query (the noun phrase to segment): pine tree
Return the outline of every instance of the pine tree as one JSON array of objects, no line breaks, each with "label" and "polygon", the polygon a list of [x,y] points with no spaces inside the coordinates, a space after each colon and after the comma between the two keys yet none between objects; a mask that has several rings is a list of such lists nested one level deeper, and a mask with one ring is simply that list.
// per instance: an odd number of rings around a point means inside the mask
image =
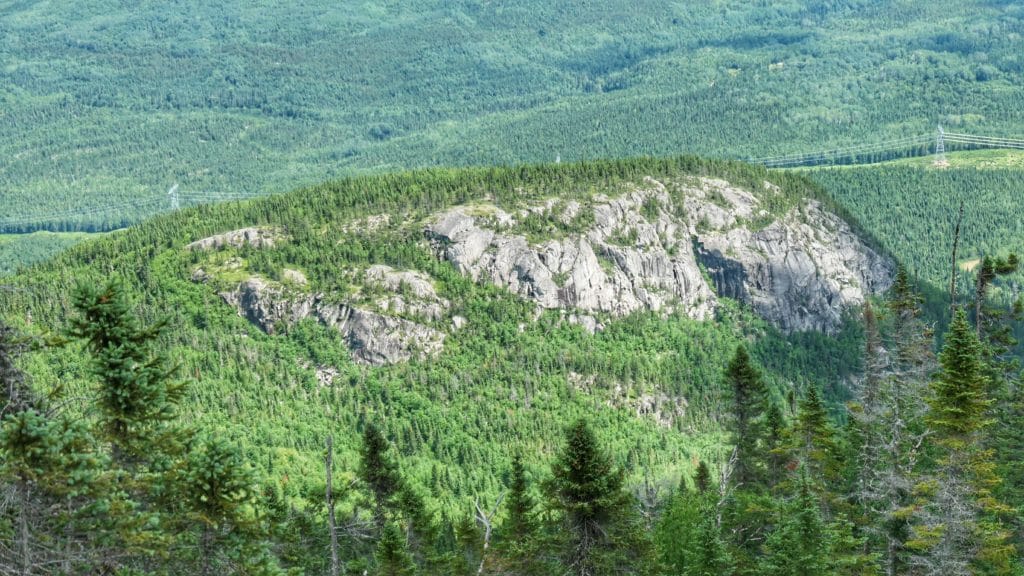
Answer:
[{"label": "pine tree", "polygon": [[568,430],[565,447],[552,466],[552,477],[545,486],[551,508],[562,515],[564,526],[562,549],[565,553],[565,567],[572,574],[580,576],[596,576],[616,573],[627,568],[635,574],[645,574],[648,557],[648,545],[639,522],[635,500],[624,488],[623,471],[615,469],[607,455],[602,452],[592,431],[586,421],[580,420]]},{"label": "pine tree", "polygon": [[763,415],[766,409],[767,389],[760,372],[754,365],[745,347],[740,344],[726,370],[726,377],[732,392],[732,416],[731,423],[732,439],[737,455],[734,469],[730,481],[739,486],[752,488],[760,485],[764,480],[763,449],[762,443],[763,429]]}]

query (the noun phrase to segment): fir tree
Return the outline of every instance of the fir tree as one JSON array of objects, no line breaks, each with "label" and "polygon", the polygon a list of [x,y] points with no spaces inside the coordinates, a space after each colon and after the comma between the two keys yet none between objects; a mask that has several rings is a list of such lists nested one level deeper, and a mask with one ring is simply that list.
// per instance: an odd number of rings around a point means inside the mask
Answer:
[{"label": "fir tree", "polygon": [[760,372],[754,365],[745,347],[741,345],[737,349],[733,358],[727,368],[726,377],[732,392],[732,416],[731,423],[732,439],[737,455],[734,469],[730,481],[737,485],[752,488],[761,484],[764,478],[764,468],[762,458],[763,415],[766,407],[767,389]]},{"label": "fir tree", "polygon": [[377,576],[412,576],[417,574],[417,568],[409,551],[404,534],[399,525],[393,522],[388,522],[383,529],[375,552],[376,572]]},{"label": "fir tree", "polygon": [[918,484],[917,492],[922,501],[913,540],[908,543],[916,551],[914,562],[925,570],[950,575],[972,574],[978,571],[987,574],[1011,574],[1014,552],[1006,531],[1000,524],[1000,516],[1009,511],[992,494],[1000,481],[991,462],[992,452],[984,448],[984,432],[989,423],[987,412],[990,402],[987,396],[988,378],[982,345],[962,310],[957,310],[940,356],[940,370],[934,381],[928,421],[935,435],[940,454],[936,474]]},{"label": "fir tree", "polygon": [[697,492],[701,494],[706,494],[710,490],[712,483],[710,471],[706,463],[702,460],[698,464],[697,470],[694,477],[694,485]]},{"label": "fir tree", "polygon": [[823,488],[827,484],[835,482],[838,478],[837,446],[834,433],[825,407],[816,386],[810,385],[805,397],[800,402],[797,417],[793,427],[795,445],[794,449],[814,483]]},{"label": "fir tree", "polygon": [[155,453],[165,453],[176,444],[175,433],[160,426],[175,417],[184,391],[184,383],[173,379],[178,368],[169,364],[157,348],[157,340],[166,324],[165,319],[146,328],[141,325],[133,311],[122,284],[116,280],[108,282],[101,290],[89,284],[80,284],[74,295],[74,302],[78,315],[72,319],[72,335],[84,339],[87,349],[91,354],[92,371],[100,383],[98,401],[107,438],[115,445],[117,456],[128,463],[153,457]]},{"label": "fir tree", "polygon": [[387,520],[389,509],[397,505],[397,500],[404,488],[404,484],[396,463],[389,454],[390,445],[381,432],[373,423],[369,423],[364,430],[361,452],[360,475],[363,481],[373,495],[374,503],[374,519],[379,529],[383,528]]},{"label": "fir tree", "polygon": [[830,546],[825,524],[822,520],[820,510],[820,503],[814,496],[809,479],[802,473],[797,492],[792,500],[783,510],[778,525],[769,535],[765,543],[764,576],[818,576],[828,573]]},{"label": "fir tree", "polygon": [[639,523],[635,500],[624,488],[622,471],[616,469],[600,448],[592,431],[585,421],[581,420],[568,430],[565,447],[552,466],[552,478],[545,484],[551,508],[562,515],[564,522],[562,549],[565,554],[565,567],[570,573],[580,576],[594,576],[617,573],[627,567],[636,574],[646,573],[647,545]]}]

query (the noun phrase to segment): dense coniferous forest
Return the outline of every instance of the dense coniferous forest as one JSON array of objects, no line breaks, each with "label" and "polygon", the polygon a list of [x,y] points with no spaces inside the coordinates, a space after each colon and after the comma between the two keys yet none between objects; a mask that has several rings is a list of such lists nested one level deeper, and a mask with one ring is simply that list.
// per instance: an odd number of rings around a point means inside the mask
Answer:
[{"label": "dense coniferous forest", "polygon": [[[257,201],[189,209],[80,245],[11,279],[3,286],[0,373],[4,380],[0,526],[0,564],[12,574],[112,573],[501,574],[1013,574],[1019,571],[1021,472],[1017,463],[1021,410],[1010,326],[1014,314],[991,296],[1017,270],[1016,257],[986,260],[961,290],[963,305],[938,335],[911,276],[903,271],[886,297],[856,312],[837,338],[810,333],[782,335],[739,304],[724,301],[713,323],[637,312],[592,335],[496,287],[474,282],[426,252],[421,240],[401,227],[354,233],[350,224],[384,212],[414,223],[443,207],[488,197],[510,208],[552,196],[583,199],[594,193],[616,194],[637,177],[715,177],[760,191],[767,176],[782,188],[760,196],[773,213],[811,196],[838,208],[818,185],[797,173],[774,173],[737,163],[680,158],[499,169],[437,170],[343,180]],[[382,367],[359,366],[327,328],[307,321],[274,335],[263,333],[220,300],[217,283],[250,272],[283,279],[283,266],[300,266],[314,290],[342,290],[341,268],[385,264],[428,271],[467,320],[438,358]],[[192,240],[248,224],[286,228],[291,239],[267,249],[226,246],[209,253],[183,249]],[[663,423],[637,413],[630,399],[658,393],[686,400],[687,408]],[[231,263],[219,280],[196,282],[193,270]],[[315,372],[326,365],[338,370],[326,383]]]},{"label": "dense coniferous forest", "polygon": [[[0,4],[0,576],[286,575],[441,576],[1024,576],[1024,397],[1020,383],[1024,309],[1020,205],[1024,152],[979,149],[989,136],[1023,139],[1024,5],[1006,0],[879,0],[492,2],[482,0],[126,3],[103,1]],[[550,269],[558,306],[540,303],[535,262],[516,261],[506,283],[458,259],[471,249],[497,261],[519,248],[546,265],[577,249],[570,271]],[[578,281],[634,282],[640,308],[584,308],[578,301]],[[823,331],[788,331],[756,298],[786,299],[788,313],[836,312]],[[454,208],[484,224],[463,245],[439,230]],[[711,288],[692,303],[645,281],[649,277]],[[765,169],[758,158],[812,152],[789,169]],[[749,245],[705,246],[708,229],[749,239]],[[628,200],[637,225],[601,226]],[[944,157],[933,156],[937,123],[952,133]],[[631,266],[650,276],[614,275]]]},{"label": "dense coniferous forest", "polygon": [[0,155],[6,160],[0,167],[0,229],[8,231],[28,224],[57,231],[89,231],[115,228],[168,208],[167,191],[176,182],[189,202],[226,193],[267,194],[356,172],[380,172],[435,165],[481,165],[687,153],[743,158],[829,149],[931,133],[938,122],[953,130],[990,136],[1023,137],[1017,102],[1024,63],[1018,50],[1024,15],[1018,3],[977,0],[954,2],[883,2],[871,0],[751,2],[518,2],[513,6],[477,1],[418,1],[344,5],[312,1],[290,6],[255,6],[246,2],[121,5],[114,2],[14,4],[0,8]]}]

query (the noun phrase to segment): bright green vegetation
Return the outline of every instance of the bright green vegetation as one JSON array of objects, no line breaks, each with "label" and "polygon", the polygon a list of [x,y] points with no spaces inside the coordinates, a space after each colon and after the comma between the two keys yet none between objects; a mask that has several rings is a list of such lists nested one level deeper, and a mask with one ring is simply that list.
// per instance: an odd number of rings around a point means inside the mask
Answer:
[{"label": "bright green vegetation", "polygon": [[[168,326],[151,346],[179,365],[178,378],[187,384],[175,412],[202,439],[207,432],[240,451],[198,440],[163,458],[164,447],[144,448],[144,438],[130,438],[108,458],[145,482],[177,482],[179,477],[152,476],[167,466],[182,467],[201,487],[204,462],[220,460],[232,475],[241,458],[259,489],[225,496],[222,526],[241,525],[234,537],[250,533],[253,509],[281,505],[280,529],[311,546],[322,545],[323,449],[327,436],[334,437],[339,517],[366,519],[364,483],[359,479],[360,439],[371,422],[397,447],[395,468],[403,477],[401,494],[380,497],[401,512],[399,522],[455,522],[471,515],[474,497],[492,503],[505,490],[513,453],[526,454],[525,469],[532,478],[547,477],[567,424],[585,417],[620,479],[608,486],[610,505],[634,509],[629,494],[645,484],[663,496],[702,460],[719,467],[728,450],[720,416],[728,408],[722,385],[724,369],[737,345],[746,341],[765,371],[769,392],[782,403],[786,390],[806,388],[812,380],[835,388],[859,369],[859,332],[854,325],[838,340],[810,334],[786,338],[736,305],[724,304],[717,322],[700,323],[681,316],[633,315],[592,336],[548,311],[535,320],[533,305],[494,287],[475,283],[432,255],[420,228],[425,217],[451,204],[491,201],[507,208],[553,196],[585,198],[595,192],[615,195],[644,176],[676,178],[698,175],[719,177],[753,190],[762,190],[767,171],[737,163],[680,158],[668,160],[618,161],[507,169],[437,170],[345,180],[255,201],[189,209],[74,247],[6,282],[16,289],[0,291],[0,318],[32,334],[66,334],[86,300],[105,307],[116,298],[98,293],[72,298],[80,281],[101,286],[111,278],[121,281],[134,300],[124,310],[147,324],[168,316]],[[373,263],[425,272],[467,325],[449,334],[439,358],[380,367],[356,365],[337,333],[308,320],[272,336],[261,331],[223,302],[217,291],[250,274],[285,279],[284,268],[302,270],[312,291],[341,292],[353,289],[351,274]],[[35,390],[49,393],[55,405],[78,398],[121,398],[94,393],[113,382],[128,385],[118,369],[97,368],[90,349],[75,343],[25,354],[23,364]],[[184,244],[217,233],[252,225],[280,228],[288,237],[272,247],[189,251]],[[771,174],[784,193],[764,198],[776,209],[822,191],[800,175]],[[405,562],[394,538],[381,536],[380,550],[349,542],[346,561]],[[101,412],[74,401],[68,411],[86,410],[104,441],[119,442]],[[383,212],[408,225],[371,232],[352,223]],[[295,553],[313,574],[323,566],[322,547]],[[185,547],[207,538],[186,515]],[[663,416],[637,414],[644,397],[658,400]],[[124,498],[165,493],[142,484]],[[198,266],[214,276],[205,284],[190,279]],[[181,518],[167,515],[154,523],[170,531]],[[333,381],[320,382],[318,367],[337,369]],[[103,528],[134,535],[131,523]],[[574,511],[570,490],[558,511]],[[240,543],[215,539],[224,551]]]},{"label": "bright green vegetation", "polygon": [[[501,164],[589,158],[698,153],[743,158],[830,148],[930,132],[936,122],[960,131],[1019,137],[1024,131],[1018,113],[1024,64],[1019,49],[1024,13],[1019,3],[970,0],[959,2],[800,1],[642,2],[615,0],[582,4],[421,0],[367,4],[318,1],[287,5],[190,1],[176,4],[119,5],[112,2],[11,4],[0,9],[0,188],[3,192],[0,221],[16,218],[13,228],[42,226],[34,217],[61,214],[45,226],[60,230],[110,229],[167,208],[166,191],[177,181],[183,193],[268,193],[355,172],[379,172],[419,166]],[[114,214],[86,211],[113,203],[120,205]]]},{"label": "bright green vegetation", "polygon": [[39,262],[66,248],[74,245],[88,238],[90,234],[76,233],[60,233],[39,232],[25,235],[0,235],[0,276],[12,274],[20,267]]},{"label": "bright green vegetation", "polygon": [[951,264],[952,241],[960,204],[965,204],[958,260],[963,270],[983,256],[1005,256],[1008,252],[1024,253],[1024,222],[1020,217],[1024,194],[1024,184],[1019,166],[1021,154],[974,152],[951,156],[951,166],[944,169],[935,168],[925,159],[875,165],[811,170],[805,173],[819,183],[892,253],[901,255],[909,268],[923,279],[942,287],[948,286]]},{"label": "bright green vegetation", "polygon": [[[186,404],[189,415],[199,421],[231,425],[226,433],[244,443],[257,467],[276,477],[287,474],[298,492],[310,487],[324,436],[336,433],[340,462],[351,461],[356,430],[369,418],[377,420],[391,438],[401,439],[409,475],[431,489],[435,499],[462,506],[472,493],[495,494],[510,444],[531,450],[546,451],[565,422],[590,413],[619,458],[628,463],[632,481],[674,481],[697,458],[719,459],[722,443],[715,416],[720,411],[719,376],[729,353],[745,335],[755,339],[754,352],[769,366],[772,385],[779,390],[814,380],[833,386],[857,369],[857,331],[851,328],[839,342],[813,335],[798,335],[787,341],[761,321],[734,306],[726,306],[716,324],[639,313],[592,337],[549,312],[533,322],[533,306],[496,288],[476,284],[433,256],[420,231],[424,217],[454,203],[473,202],[488,195],[499,205],[511,207],[549,196],[586,198],[597,190],[613,195],[644,176],[679,177],[706,175],[721,177],[752,190],[761,190],[767,171],[741,164],[682,158],[504,169],[440,170],[339,181],[257,201],[185,210],[73,248],[9,282],[20,289],[3,294],[0,313],[17,321],[30,311],[37,329],[62,330],[76,282],[117,276],[142,297],[142,314],[149,318],[168,312],[173,320],[166,344],[183,363],[183,373],[195,379]],[[447,336],[444,353],[435,360],[372,369],[355,365],[338,334],[312,322],[303,322],[284,335],[266,336],[223,302],[217,293],[252,275],[280,280],[286,268],[301,270],[309,279],[308,291],[347,295],[363,288],[351,280],[372,263],[426,272],[457,315],[467,318],[467,327]],[[252,225],[280,227],[290,238],[274,248],[228,248],[211,252],[185,250],[183,244],[209,235]],[[39,359],[34,376],[40,387],[86,382],[76,349],[61,349]],[[786,193],[765,196],[766,206],[777,210],[808,194],[825,199],[820,190],[800,175],[772,174]],[[685,398],[689,405],[659,424],[654,417],[635,417],[642,396],[672,399]],[[384,213],[409,225],[372,232],[361,231],[354,219]],[[339,370],[332,386],[319,385],[315,372],[321,365]],[[206,284],[190,280],[198,267],[212,276]],[[824,353],[840,360],[827,367],[814,360]]]},{"label": "bright green vegetation", "polygon": [[[364,412],[357,443],[339,483],[334,457],[335,425],[326,434],[322,469],[312,462],[300,478],[313,485],[304,491],[278,469],[259,469],[257,458],[220,423],[182,421],[189,381],[160,341],[169,328],[163,319],[145,323],[118,280],[75,288],[68,332],[82,347],[81,367],[91,384],[75,411],[62,406],[61,389],[32,387],[21,367],[35,365],[28,350],[46,345],[0,323],[0,485],[6,497],[0,504],[0,561],[21,574],[91,573],[99,567],[127,574],[344,574],[468,576],[474,574],[609,576],[628,573],[643,576],[853,576],[915,573],[922,565],[932,573],[978,575],[1019,573],[1021,534],[1014,520],[1024,478],[1019,473],[1021,411],[1015,363],[1006,361],[1005,317],[983,302],[993,277],[1013,272],[1019,261],[985,262],[975,289],[986,318],[973,326],[962,309],[956,312],[937,362],[931,333],[903,269],[883,305],[886,322],[880,324],[872,306],[864,306],[864,368],[856,398],[846,406],[847,425],[837,427],[813,383],[784,409],[744,344],[737,344],[720,378],[719,421],[735,448],[715,475],[705,458],[693,456],[694,467],[673,486],[629,486],[629,470],[643,462],[622,462],[609,447],[618,443],[587,420],[609,424],[594,413],[572,420],[542,446],[515,446],[498,495],[473,492],[473,508],[450,501],[438,510],[427,500],[444,489],[413,480],[404,446],[417,444],[415,436],[402,435],[392,442],[379,424],[392,414]],[[532,475],[523,459],[547,462]],[[495,461],[476,464],[494,472]]]}]

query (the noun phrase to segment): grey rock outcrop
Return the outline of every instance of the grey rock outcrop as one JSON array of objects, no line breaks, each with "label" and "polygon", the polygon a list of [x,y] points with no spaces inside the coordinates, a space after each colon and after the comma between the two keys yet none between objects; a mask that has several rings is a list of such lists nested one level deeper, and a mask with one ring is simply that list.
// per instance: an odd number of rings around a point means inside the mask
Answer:
[{"label": "grey rock outcrop", "polygon": [[266,227],[248,227],[211,236],[188,244],[186,248],[190,250],[208,250],[229,247],[240,248],[244,246],[255,248],[271,247],[285,237],[281,229]]},{"label": "grey rock outcrop", "polygon": [[336,330],[343,336],[354,360],[361,363],[375,365],[391,364],[406,361],[414,357],[423,358],[440,353],[446,336],[433,328],[404,319],[384,315],[345,304],[331,303],[321,294],[306,294],[290,292],[278,284],[253,276],[232,290],[221,293],[222,298],[237,309],[239,314],[270,335],[283,326],[290,326],[306,318],[314,318],[323,324]]},{"label": "grey rock outcrop", "polygon": [[[720,180],[703,178],[667,185],[652,179],[617,198],[595,197],[589,206],[551,201],[510,215],[490,206],[457,207],[438,216],[424,230],[438,255],[475,280],[488,281],[536,302],[541,308],[575,310],[587,330],[600,329],[589,312],[619,317],[643,309],[667,313],[678,309],[694,319],[706,319],[715,311],[718,295],[741,300],[784,331],[818,330],[832,332],[839,328],[844,310],[862,303],[867,295],[882,292],[892,283],[893,263],[866,245],[844,221],[808,200],[773,220],[755,195]],[[532,243],[515,231],[518,221],[539,215],[567,226],[585,210],[594,212],[587,225],[556,239]],[[766,181],[763,194],[779,194],[778,189]],[[700,268],[705,266],[710,284]]]},{"label": "grey rock outcrop", "polygon": [[[641,309],[667,312],[679,308],[695,319],[706,319],[714,309],[715,296],[696,266],[692,246],[687,237],[679,235],[680,226],[664,213],[650,223],[637,212],[647,196],[639,192],[594,206],[595,226],[564,238],[531,245],[524,236],[490,230],[483,219],[461,209],[454,209],[440,216],[425,232],[439,254],[462,272],[478,280],[485,279],[534,301],[543,308],[604,312],[617,318]],[[635,237],[628,245],[615,240],[627,227]],[[566,208],[573,216],[582,208],[571,202]],[[563,213],[555,213],[551,218],[563,218]]]}]

